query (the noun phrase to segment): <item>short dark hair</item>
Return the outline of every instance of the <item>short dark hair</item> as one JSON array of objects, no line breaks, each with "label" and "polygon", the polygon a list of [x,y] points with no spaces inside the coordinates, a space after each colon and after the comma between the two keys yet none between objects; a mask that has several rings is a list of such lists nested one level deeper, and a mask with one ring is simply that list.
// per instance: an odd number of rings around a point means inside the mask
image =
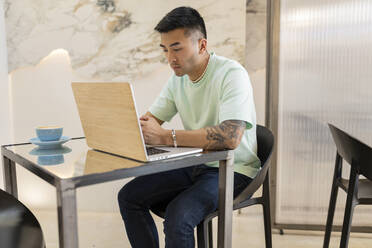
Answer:
[{"label": "short dark hair", "polygon": [[160,33],[165,33],[179,28],[183,28],[187,31],[191,31],[196,30],[200,31],[204,38],[206,39],[207,37],[206,29],[204,21],[198,11],[190,7],[178,7],[167,13],[165,17],[164,16],[154,29]]}]

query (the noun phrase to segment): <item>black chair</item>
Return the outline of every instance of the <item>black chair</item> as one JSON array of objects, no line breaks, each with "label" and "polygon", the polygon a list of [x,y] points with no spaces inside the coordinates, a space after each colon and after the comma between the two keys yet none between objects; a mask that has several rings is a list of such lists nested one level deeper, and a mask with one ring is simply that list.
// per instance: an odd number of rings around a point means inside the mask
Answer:
[{"label": "black chair", "polygon": [[[257,155],[261,161],[261,169],[257,175],[253,180],[234,200],[233,209],[235,210],[247,207],[253,205],[260,204],[263,206],[263,210],[266,248],[271,248],[272,246],[271,226],[270,205],[269,178],[269,173],[268,173],[270,164],[269,161],[274,145],[274,137],[271,131],[265,127],[258,125],[256,130],[258,147]],[[218,215],[218,210],[217,210],[206,217],[197,227],[197,238],[198,248],[213,248],[212,219]],[[164,219],[166,205],[161,205],[161,204],[152,208],[151,211],[160,217]],[[259,189],[261,185],[263,185],[262,196],[252,198],[252,195]]]},{"label": "black chair", "polygon": [[42,231],[39,223],[35,217],[30,211],[30,210],[14,197],[6,192],[0,189],[0,243],[2,248],[41,248],[45,247]]},{"label": "black chair", "polygon": [[[352,220],[353,213],[355,206],[359,204],[372,205],[372,148],[361,142],[343,131],[332,125],[328,124],[334,141],[336,145],[337,150],[334,173],[327,219],[325,235],[323,245],[324,248],[329,247],[330,238],[334,214],[338,190],[339,187],[347,193],[347,197],[341,236],[340,247],[344,248],[348,247],[348,243]],[[342,162],[343,158],[351,166],[349,180],[342,178]],[[364,176],[368,179],[359,179],[360,175]]]}]

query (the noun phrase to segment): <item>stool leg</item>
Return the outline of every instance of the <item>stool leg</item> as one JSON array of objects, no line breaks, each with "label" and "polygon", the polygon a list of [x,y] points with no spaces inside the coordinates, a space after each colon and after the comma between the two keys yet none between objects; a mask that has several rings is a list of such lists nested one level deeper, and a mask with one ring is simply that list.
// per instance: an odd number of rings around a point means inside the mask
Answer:
[{"label": "stool leg", "polygon": [[209,248],[213,248],[213,231],[212,218],[208,223],[208,232],[209,244]]},{"label": "stool leg", "polygon": [[333,183],[331,193],[331,195],[329,205],[327,218],[325,234],[323,244],[323,248],[327,248],[329,247],[331,231],[332,231],[332,227],[335,209],[336,202],[338,193],[338,187],[334,181]]},{"label": "stool leg", "polygon": [[341,237],[340,248],[347,248],[348,246],[349,237],[354,209],[357,204],[357,198],[356,200],[358,189],[358,180],[359,176],[356,171],[355,166],[352,166],[350,173],[349,184],[347,196],[346,205],[343,224]]},{"label": "stool leg", "polygon": [[270,201],[269,182],[269,176],[267,175],[264,182],[263,189],[263,205],[262,203],[263,208],[264,222],[265,234],[265,238],[266,248],[272,248],[272,237],[271,224],[270,205]]},{"label": "stool leg", "polygon": [[209,248],[208,230],[208,221],[207,223],[204,219],[202,222],[198,224],[197,229],[197,247],[200,248]]},{"label": "stool leg", "polygon": [[334,174],[332,184],[331,193],[328,211],[327,218],[325,234],[323,244],[323,248],[328,248],[329,246],[332,227],[334,215],[338,192],[338,187],[337,182],[341,176],[341,170],[342,162],[341,158],[337,153],[336,158],[336,160]]}]

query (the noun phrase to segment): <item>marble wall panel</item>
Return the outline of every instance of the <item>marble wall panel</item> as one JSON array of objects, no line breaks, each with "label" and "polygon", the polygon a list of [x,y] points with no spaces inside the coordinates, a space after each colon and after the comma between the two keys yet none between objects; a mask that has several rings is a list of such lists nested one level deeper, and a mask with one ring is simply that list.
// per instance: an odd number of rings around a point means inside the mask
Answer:
[{"label": "marble wall panel", "polygon": [[210,49],[220,54],[237,60],[244,64],[245,22],[245,0],[226,1],[222,0],[210,0],[200,1],[194,0],[184,1],[116,0],[69,0],[61,1],[39,0],[5,0],[5,12],[9,67],[10,72],[24,66],[35,65],[52,51],[59,48],[67,50],[71,58],[71,64],[74,71],[83,77],[104,80],[131,80],[137,77],[142,77],[160,66],[159,63],[166,63],[159,47],[159,36],[153,29],[159,20],[169,11],[175,7],[186,5],[198,9],[205,19],[207,27]]}]

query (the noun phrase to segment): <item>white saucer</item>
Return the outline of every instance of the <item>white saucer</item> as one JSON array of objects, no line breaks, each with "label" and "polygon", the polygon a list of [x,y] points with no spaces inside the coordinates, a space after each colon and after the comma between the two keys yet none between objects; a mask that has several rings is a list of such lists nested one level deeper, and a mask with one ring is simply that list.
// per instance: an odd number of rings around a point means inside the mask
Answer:
[{"label": "white saucer", "polygon": [[62,144],[70,140],[71,138],[67,136],[63,136],[59,139],[61,140],[53,141],[42,141],[38,138],[32,138],[29,140],[31,143],[39,146],[39,149],[53,149],[60,148]]}]

